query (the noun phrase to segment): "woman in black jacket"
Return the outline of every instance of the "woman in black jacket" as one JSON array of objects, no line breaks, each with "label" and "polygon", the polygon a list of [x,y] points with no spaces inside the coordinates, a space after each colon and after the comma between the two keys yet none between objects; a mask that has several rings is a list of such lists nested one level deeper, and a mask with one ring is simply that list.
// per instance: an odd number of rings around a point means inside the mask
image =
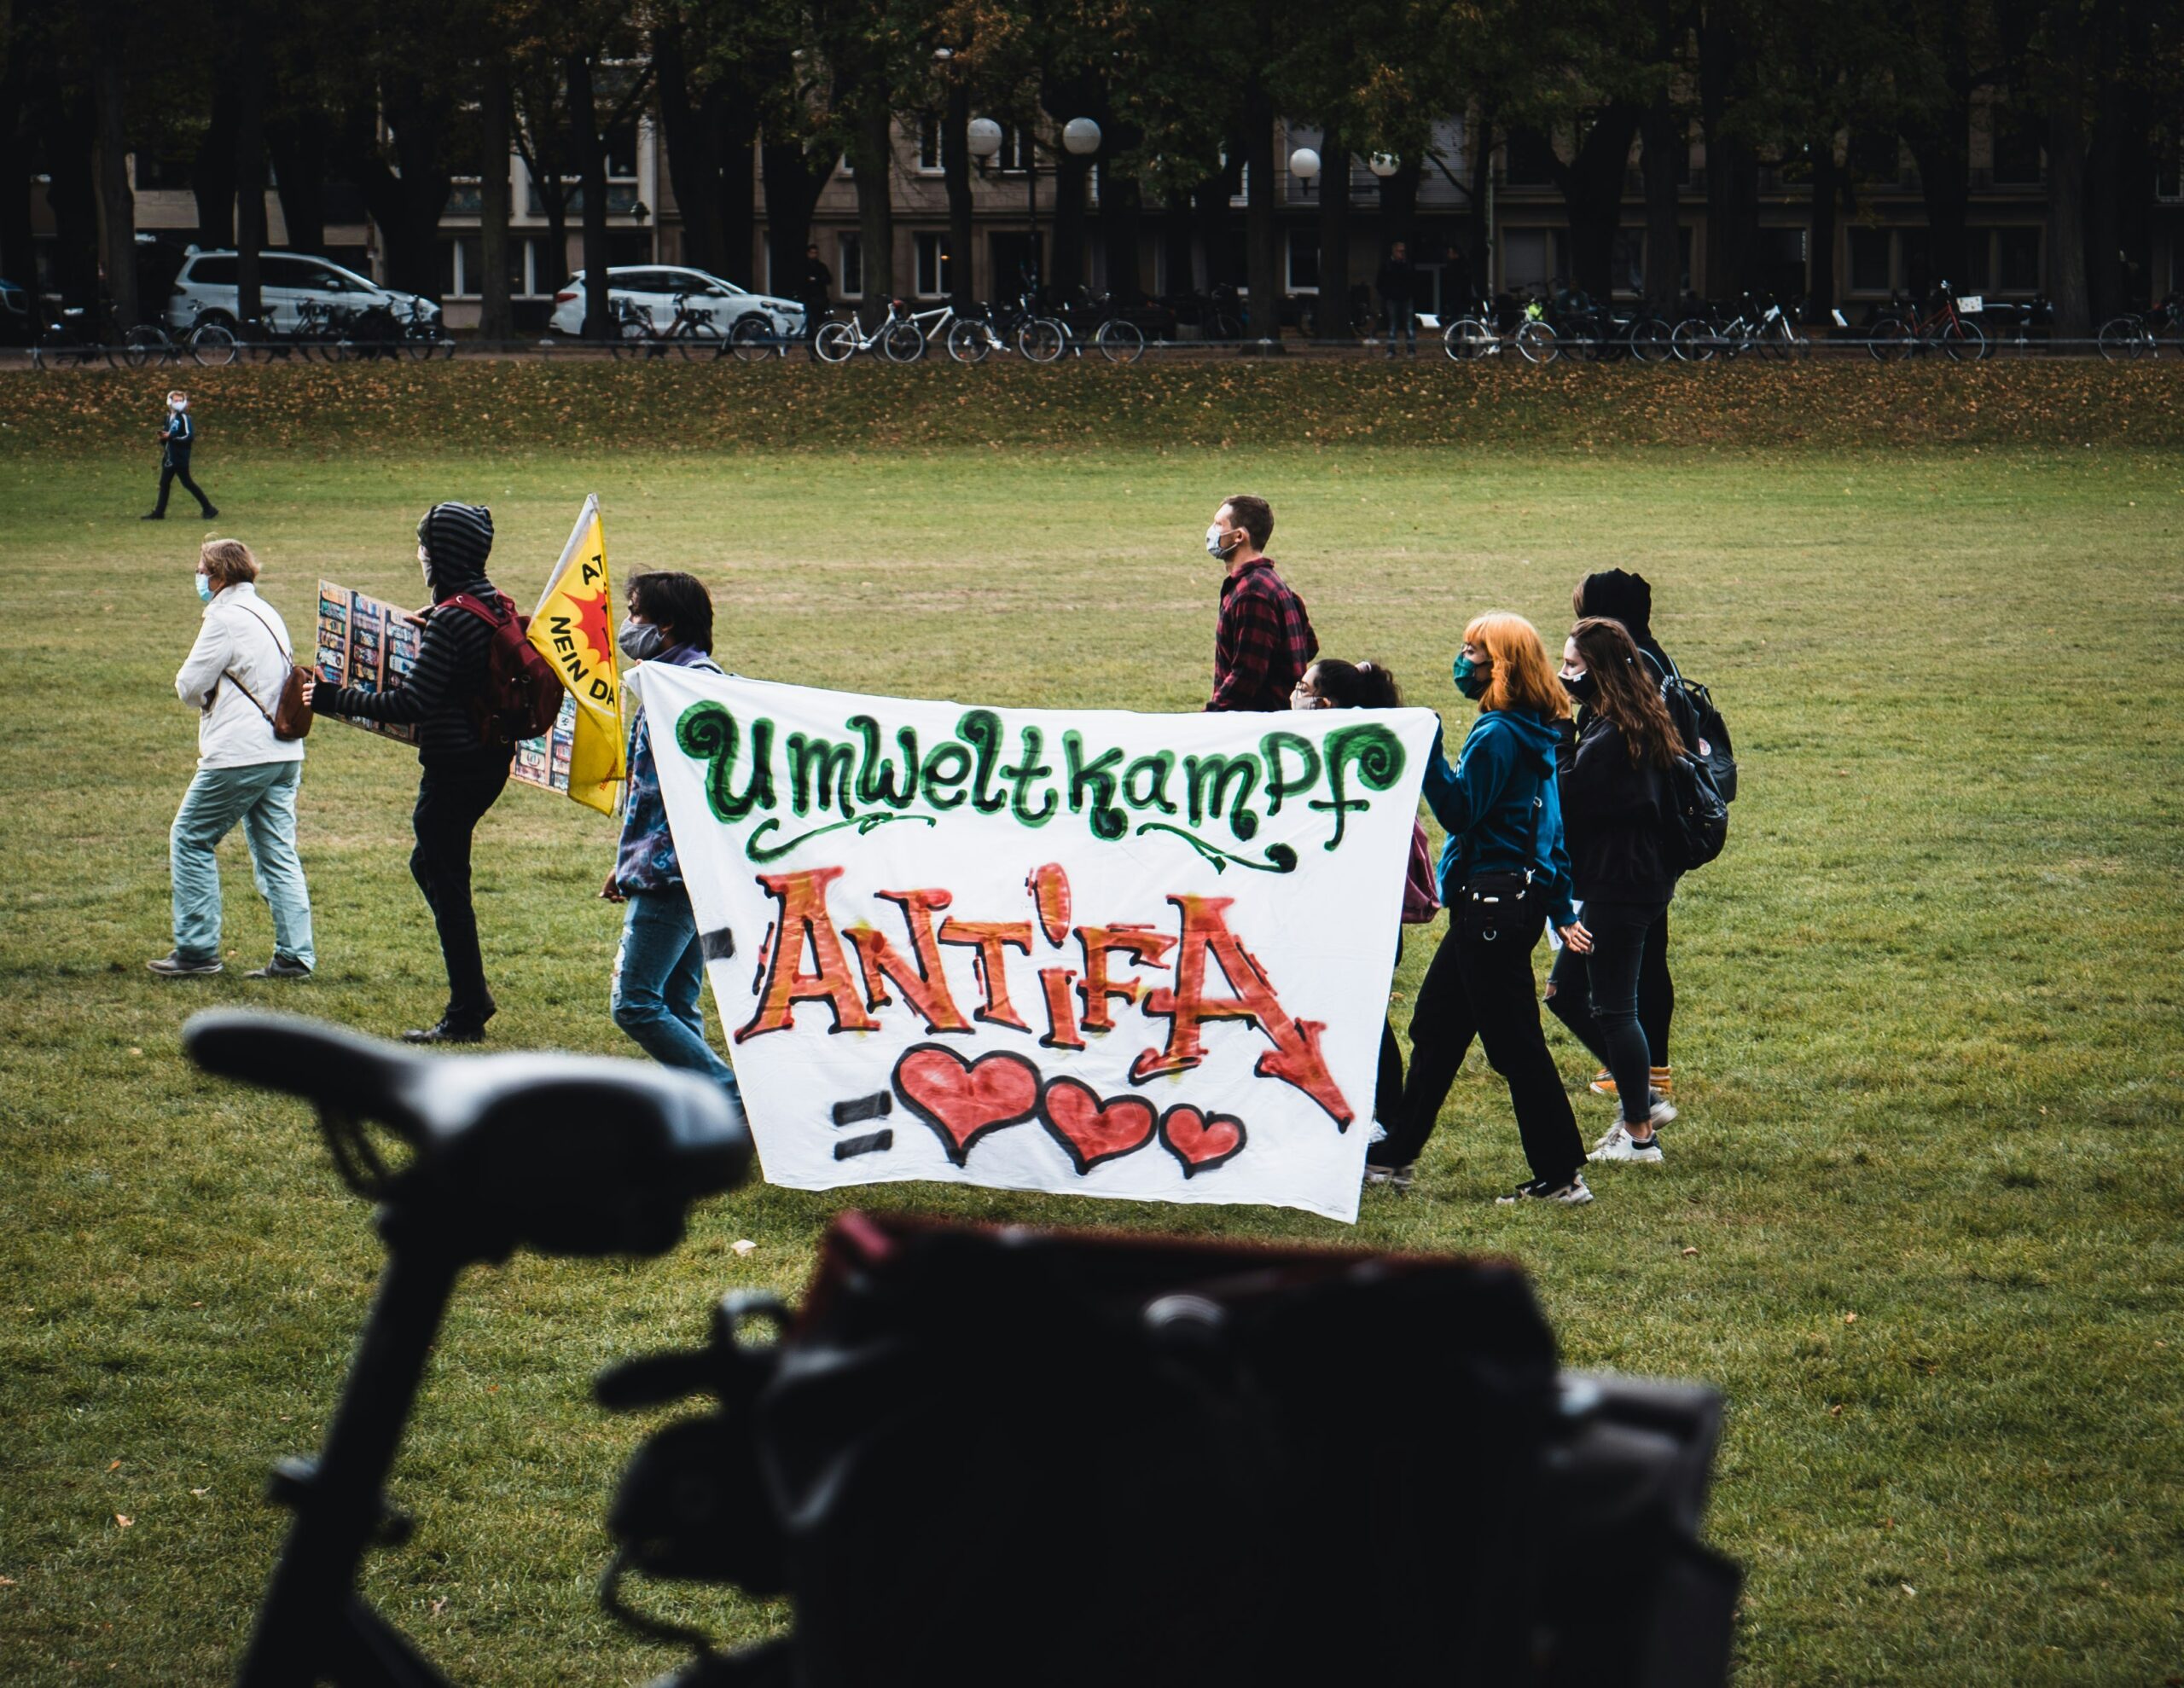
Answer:
[{"label": "woman in black jacket", "polygon": [[1673,896],[1676,875],[1665,846],[1673,804],[1669,770],[1682,745],[1636,643],[1621,622],[1594,616],[1577,622],[1565,645],[1560,679],[1583,711],[1558,759],[1560,796],[1572,881],[1594,947],[1588,955],[1564,950],[1547,988],[1548,1006],[1614,1076],[1620,1119],[1593,1151],[1592,1159],[1658,1163],[1662,1158],[1655,1128],[1675,1117],[1676,1110],[1650,1083],[1651,1055],[1639,1015],[1639,984],[1648,940]]}]

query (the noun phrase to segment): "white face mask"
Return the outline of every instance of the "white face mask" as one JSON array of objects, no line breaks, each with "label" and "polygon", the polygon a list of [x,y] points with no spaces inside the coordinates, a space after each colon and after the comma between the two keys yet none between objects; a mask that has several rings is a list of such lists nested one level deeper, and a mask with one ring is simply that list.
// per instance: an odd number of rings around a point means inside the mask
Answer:
[{"label": "white face mask", "polygon": [[1234,543],[1223,547],[1220,542],[1224,530],[1217,521],[1209,525],[1205,537],[1205,548],[1209,554],[1217,558],[1224,557],[1235,548]]}]

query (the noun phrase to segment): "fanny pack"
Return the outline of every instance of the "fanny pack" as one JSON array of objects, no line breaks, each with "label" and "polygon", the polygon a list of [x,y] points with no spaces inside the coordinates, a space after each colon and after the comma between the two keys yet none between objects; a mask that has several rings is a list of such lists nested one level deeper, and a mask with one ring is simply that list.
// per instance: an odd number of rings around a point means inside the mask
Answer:
[{"label": "fanny pack", "polygon": [[1497,871],[1476,873],[1466,880],[1457,896],[1452,914],[1467,937],[1492,943],[1506,933],[1517,938],[1527,935],[1536,942],[1541,912],[1533,896],[1537,886],[1536,876],[1530,871]]}]

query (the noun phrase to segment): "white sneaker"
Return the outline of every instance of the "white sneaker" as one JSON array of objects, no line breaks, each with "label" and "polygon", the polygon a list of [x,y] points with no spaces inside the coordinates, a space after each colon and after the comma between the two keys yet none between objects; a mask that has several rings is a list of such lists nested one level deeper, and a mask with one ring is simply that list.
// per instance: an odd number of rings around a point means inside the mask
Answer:
[{"label": "white sneaker", "polygon": [[1513,1192],[1495,1198],[1497,1205],[1521,1204],[1527,1202],[1538,1201],[1572,1206],[1588,1204],[1594,1199],[1580,1173],[1573,1174],[1568,1183],[1560,1186],[1548,1186],[1543,1180],[1533,1180],[1519,1185]]},{"label": "white sneaker", "polygon": [[1678,1118],[1678,1111],[1670,1100],[1658,1091],[1649,1092],[1649,1123],[1658,1128]]},{"label": "white sneaker", "polygon": [[1641,1144],[1632,1138],[1626,1126],[1619,1121],[1593,1151],[1589,1159],[1597,1162],[1618,1161],[1646,1163],[1660,1163],[1664,1157],[1658,1140],[1652,1138]]}]

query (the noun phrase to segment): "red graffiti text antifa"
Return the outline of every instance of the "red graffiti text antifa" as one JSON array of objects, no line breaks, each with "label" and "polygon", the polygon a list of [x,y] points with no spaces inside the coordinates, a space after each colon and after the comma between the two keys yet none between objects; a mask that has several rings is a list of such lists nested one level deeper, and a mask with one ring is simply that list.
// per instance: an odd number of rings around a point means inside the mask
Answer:
[{"label": "red graffiti text antifa", "polygon": [[[975,1034],[979,1022],[1030,1034],[1033,1030],[1009,990],[1008,951],[1031,955],[1036,933],[1053,950],[1074,949],[1074,964],[1037,967],[1044,1047],[1083,1049],[1086,1034],[1113,1030],[1116,1003],[1170,1023],[1162,1046],[1142,1051],[1129,1070],[1132,1083],[1200,1065],[1207,1024],[1233,1019],[1257,1028],[1271,1043],[1253,1071],[1298,1088],[1345,1130],[1354,1112],[1333,1082],[1319,1045],[1323,1024],[1291,1018],[1263,966],[1226,924],[1233,898],[1169,895],[1174,927],[1158,931],[1151,923],[1068,924],[1068,881],[1058,864],[1047,864],[1027,881],[1038,919],[966,920],[947,914],[954,896],[940,888],[876,891],[901,912],[903,943],[868,925],[839,928],[828,907],[828,889],[845,871],[838,866],[756,877],[777,905],[777,919],[760,955],[756,1012],[734,1035],[737,1042],[793,1028],[794,1004],[812,1001],[831,1011],[831,1032],[880,1030],[878,1012],[901,998],[929,1034]],[[944,948],[968,949],[980,999],[967,1015],[949,982]],[[1172,971],[1172,983],[1148,984],[1124,971],[1139,966]],[[1228,994],[1210,995],[1210,972],[1217,970]]]}]

